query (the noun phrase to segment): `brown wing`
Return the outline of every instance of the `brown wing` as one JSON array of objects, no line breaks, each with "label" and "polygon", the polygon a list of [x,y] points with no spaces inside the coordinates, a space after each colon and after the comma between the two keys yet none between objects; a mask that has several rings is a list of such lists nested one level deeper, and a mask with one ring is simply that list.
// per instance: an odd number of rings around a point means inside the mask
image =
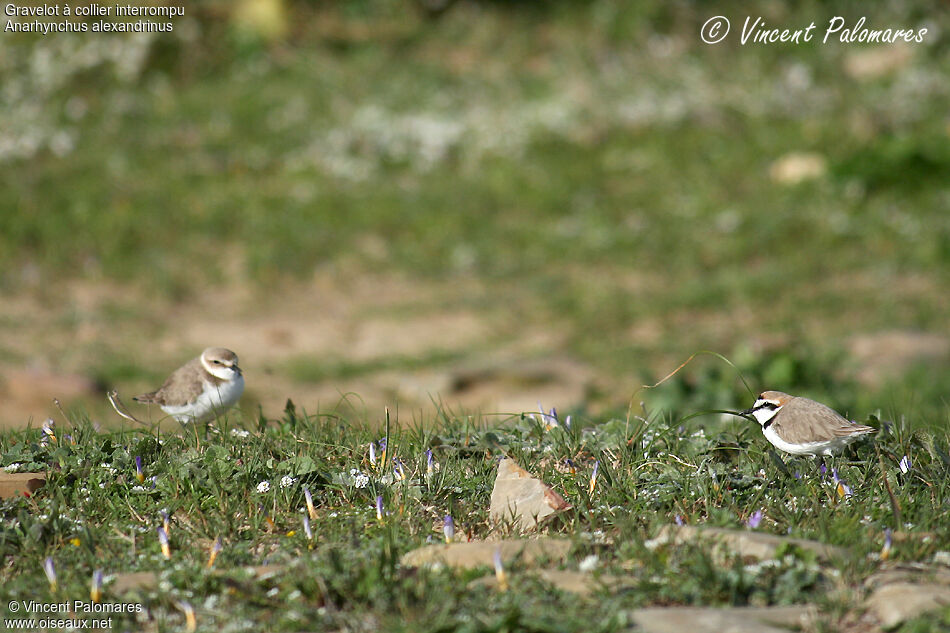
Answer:
[{"label": "brown wing", "polygon": [[170,375],[164,383],[158,390],[135,397],[136,401],[161,405],[167,405],[171,400],[175,405],[193,402],[203,391],[203,384],[200,377],[204,372],[199,359],[193,359]]},{"label": "brown wing", "polygon": [[[794,443],[802,443],[818,441],[829,441],[839,438],[875,432],[873,427],[852,423],[832,409],[820,403],[804,398],[793,398],[782,409],[773,422],[776,432],[785,440]],[[783,425],[783,421],[795,420],[791,425],[787,422]]]}]

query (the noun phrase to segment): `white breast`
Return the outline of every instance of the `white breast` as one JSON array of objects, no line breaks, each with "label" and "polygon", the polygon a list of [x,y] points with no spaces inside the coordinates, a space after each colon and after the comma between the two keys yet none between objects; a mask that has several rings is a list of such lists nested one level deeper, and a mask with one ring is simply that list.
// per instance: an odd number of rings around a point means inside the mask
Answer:
[{"label": "white breast", "polygon": [[235,379],[216,385],[206,381],[203,391],[193,403],[180,406],[162,406],[163,411],[181,423],[196,421],[200,423],[215,419],[235,404],[239,400],[244,388],[244,378],[239,375]]}]

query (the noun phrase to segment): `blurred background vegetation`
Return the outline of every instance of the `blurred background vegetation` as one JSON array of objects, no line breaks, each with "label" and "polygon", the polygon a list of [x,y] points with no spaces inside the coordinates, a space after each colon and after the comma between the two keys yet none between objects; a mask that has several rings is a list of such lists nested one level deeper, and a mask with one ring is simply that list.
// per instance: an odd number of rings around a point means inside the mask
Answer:
[{"label": "blurred background vegetation", "polygon": [[[0,41],[0,380],[1,421],[20,425],[47,413],[53,395],[108,420],[100,393],[113,385],[127,396],[156,383],[207,344],[232,346],[249,374],[245,412],[260,402],[271,416],[289,396],[311,409],[333,406],[347,393],[374,415],[382,402],[423,409],[434,400],[488,410],[516,411],[538,400],[582,413],[625,410],[632,397],[671,415],[752,403],[733,369],[711,356],[700,357],[657,392],[633,394],[641,383],[657,381],[695,351],[711,349],[732,359],[753,385],[818,397],[855,418],[875,413],[935,424],[948,423],[950,268],[950,19],[939,1],[761,3],[597,0],[592,2],[457,0],[310,2],[305,1],[190,2],[171,34],[38,36],[4,33]],[[761,16],[769,26],[800,28],[842,14],[850,24],[865,15],[872,28],[928,28],[924,44],[739,45],[737,32],[745,15]],[[720,45],[704,45],[698,30],[714,14],[730,17],[734,32]]]}]

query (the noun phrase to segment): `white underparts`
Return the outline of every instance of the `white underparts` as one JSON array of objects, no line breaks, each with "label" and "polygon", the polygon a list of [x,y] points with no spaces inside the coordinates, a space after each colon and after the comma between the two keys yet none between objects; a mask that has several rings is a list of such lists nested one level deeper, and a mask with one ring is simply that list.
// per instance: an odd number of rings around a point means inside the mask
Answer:
[{"label": "white underparts", "polygon": [[[200,423],[214,419],[231,407],[239,400],[244,388],[244,381],[243,376],[237,374],[234,379],[226,381],[218,385],[208,382],[204,383],[204,389],[195,401],[189,404],[178,406],[161,406],[163,411],[181,423],[196,421]],[[234,373],[230,368],[224,368],[229,372]]]},{"label": "white underparts", "polygon": [[789,453],[803,455],[827,455],[829,456],[843,448],[860,437],[862,435],[855,435],[840,437],[827,441],[813,442],[798,444],[794,444],[787,442],[780,438],[773,427],[771,426],[763,429],[765,437],[775,446],[781,450]]}]

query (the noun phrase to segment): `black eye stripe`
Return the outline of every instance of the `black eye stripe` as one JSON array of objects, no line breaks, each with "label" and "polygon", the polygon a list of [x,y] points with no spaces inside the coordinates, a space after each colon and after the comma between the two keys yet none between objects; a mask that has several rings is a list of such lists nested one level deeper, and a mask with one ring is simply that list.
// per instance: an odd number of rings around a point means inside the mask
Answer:
[{"label": "black eye stripe", "polygon": [[757,410],[764,409],[766,408],[770,410],[774,410],[778,408],[778,405],[772,402],[765,402],[758,407],[757,406]]}]

